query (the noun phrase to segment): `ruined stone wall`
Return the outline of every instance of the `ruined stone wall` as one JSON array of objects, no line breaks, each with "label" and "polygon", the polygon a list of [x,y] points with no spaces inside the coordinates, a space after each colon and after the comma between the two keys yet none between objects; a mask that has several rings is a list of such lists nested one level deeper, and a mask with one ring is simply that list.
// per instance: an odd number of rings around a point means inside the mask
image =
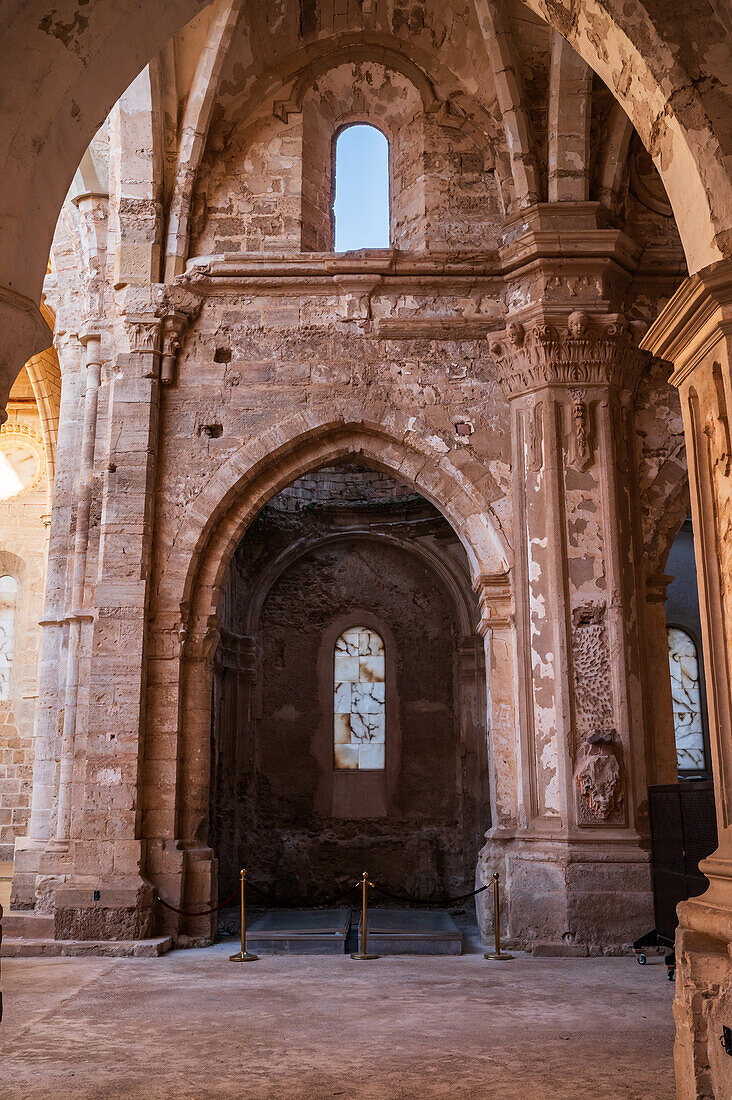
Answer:
[{"label": "ruined stone wall", "polygon": [[303,144],[305,135],[302,118],[294,115],[287,124],[270,116],[258,120],[235,135],[213,165],[205,194],[195,200],[192,249],[194,255],[222,252],[253,251],[298,251],[301,246],[302,184]]},{"label": "ruined stone wall", "polygon": [[330,467],[303,476],[281,491],[276,498],[277,510],[294,511],[316,504],[347,505],[368,503],[391,502],[398,500],[411,501],[419,499],[408,486],[385,473],[345,464],[342,468]]}]

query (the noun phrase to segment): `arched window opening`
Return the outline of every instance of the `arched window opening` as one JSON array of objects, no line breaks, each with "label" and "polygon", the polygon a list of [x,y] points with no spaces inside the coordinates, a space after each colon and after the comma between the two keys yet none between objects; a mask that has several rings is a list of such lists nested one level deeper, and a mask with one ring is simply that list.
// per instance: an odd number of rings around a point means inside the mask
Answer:
[{"label": "arched window opening", "polygon": [[14,652],[16,610],[18,591],[18,583],[16,579],[8,575],[0,576],[0,701],[8,701],[11,697],[11,677]]},{"label": "arched window opening", "polygon": [[334,656],[334,761],[336,769],[365,770],[379,770],[385,767],[386,714],[385,697],[385,652],[383,640],[377,632],[365,626],[353,626],[342,633],[335,643]]},{"label": "arched window opening", "polygon": [[334,229],[334,247],[337,252],[367,248],[388,248],[390,244],[389,162],[389,144],[383,133],[375,127],[367,124],[356,124],[343,129],[337,137],[335,147],[335,176],[333,209]]},{"label": "arched window opening", "polygon": [[702,771],[706,770],[706,759],[702,711],[701,684],[697,647],[692,637],[683,628],[671,627],[667,630],[668,638],[677,763],[679,772]]}]

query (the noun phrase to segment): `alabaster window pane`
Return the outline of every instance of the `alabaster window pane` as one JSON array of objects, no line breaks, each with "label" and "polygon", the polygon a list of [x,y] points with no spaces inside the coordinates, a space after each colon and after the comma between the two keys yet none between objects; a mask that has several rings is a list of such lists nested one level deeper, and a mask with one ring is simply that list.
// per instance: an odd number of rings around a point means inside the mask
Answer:
[{"label": "alabaster window pane", "polygon": [[0,616],[0,700],[8,700],[10,696],[10,685],[13,651],[13,617],[6,611],[1,611]]},{"label": "alabaster window pane", "polygon": [[385,662],[383,641],[376,631],[363,627],[356,627],[344,632],[336,641],[334,655],[334,758],[336,768],[379,770],[385,767]]},{"label": "alabaster window pane", "polygon": [[706,762],[702,720],[701,688],[698,657],[695,643],[687,632],[678,628],[668,628],[669,656],[678,770],[704,770]]},{"label": "alabaster window pane", "polygon": [[334,716],[334,739],[335,745],[343,744],[347,745],[351,744],[352,739],[351,720],[351,715],[344,713],[336,713]]},{"label": "alabaster window pane", "polygon": [[382,744],[370,744],[359,746],[359,768],[363,770],[376,770],[384,768],[385,754],[385,746]]},{"label": "alabaster window pane", "polygon": [[335,759],[336,767],[342,769],[356,769],[360,766],[358,757],[359,750],[357,745],[347,745],[339,744],[334,746]]},{"label": "alabaster window pane", "polygon": [[385,660],[383,656],[361,656],[358,661],[359,676],[356,678],[363,682],[383,683],[385,674]]},{"label": "alabaster window pane", "polygon": [[10,700],[11,694],[11,675],[14,651],[15,616],[18,590],[17,580],[5,574],[0,579],[0,701]]},{"label": "alabaster window pane", "polygon": [[336,682],[356,682],[360,679],[359,670],[359,658],[355,656],[343,656],[336,653],[334,665]]},{"label": "alabaster window pane", "polygon": [[340,683],[336,681],[335,685],[334,702],[334,713],[343,714],[348,714],[351,710],[351,695],[352,683]]}]

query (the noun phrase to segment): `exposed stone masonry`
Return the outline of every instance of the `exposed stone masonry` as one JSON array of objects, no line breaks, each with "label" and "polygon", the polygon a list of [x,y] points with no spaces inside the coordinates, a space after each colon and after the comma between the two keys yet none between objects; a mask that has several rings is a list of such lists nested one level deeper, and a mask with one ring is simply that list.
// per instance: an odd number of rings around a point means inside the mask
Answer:
[{"label": "exposed stone masonry", "polygon": [[[663,597],[665,556],[691,499],[699,545],[712,748],[719,791],[720,853],[706,864],[711,894],[682,910],[678,1001],[680,1089],[685,1097],[729,1090],[715,1035],[728,995],[731,930],[729,617],[726,606],[730,457],[727,325],[730,201],[723,75],[709,69],[727,41],[716,5],[679,14],[673,6],[494,0],[255,5],[233,0],[114,7],[92,2],[69,26],[28,1],[14,13],[8,41],[26,69],[7,106],[25,124],[14,134],[0,182],[0,366],[9,377],[54,334],[64,385],[44,365],[27,368],[54,485],[38,695],[12,700],[24,766],[36,708],[31,818],[18,774],[0,801],[16,832],[13,904],[51,915],[57,936],[121,938],[169,930],[178,943],[210,939],[214,921],[154,911],[153,888],[181,907],[208,907],[239,860],[260,810],[293,897],[322,853],[323,826],[372,841],[373,808],[385,809],[383,835],[407,837],[393,795],[413,765],[435,814],[409,826],[415,865],[443,884],[503,873],[507,939],[536,950],[619,951],[651,924],[646,786],[675,778]],[[418,720],[400,717],[406,773],[357,791],[343,786],[318,753],[318,647],[371,605],[374,631],[404,618],[421,585],[431,597],[412,617],[433,639],[425,652],[444,722],[420,714],[432,752],[412,755]],[[369,119],[390,139],[391,248],[337,256],[332,252],[333,142],[340,127]],[[262,518],[284,492],[282,555],[325,529],[351,539],[312,547],[275,577],[269,544],[232,580]],[[41,319],[35,306],[53,219],[84,144],[126,80],[132,81],[85,152],[56,227]],[[220,767],[247,744],[273,751],[269,765],[236,763],[237,789],[226,789]],[[308,644],[289,638],[286,613],[299,603],[308,610]],[[227,720],[211,705],[221,676],[238,682]],[[375,470],[366,508],[343,462]],[[331,510],[318,499],[321,467],[344,502]],[[405,666],[393,673],[402,701],[420,678]],[[306,772],[292,771],[277,738],[292,739]],[[392,593],[379,612],[365,566]],[[330,572],[344,570],[326,622]],[[232,623],[256,610],[267,630]],[[418,646],[392,624],[400,654]],[[27,144],[32,184],[25,189],[20,155]],[[277,713],[313,703],[301,722]],[[408,495],[386,504],[387,478]],[[313,876],[322,886],[335,864],[329,857]],[[32,632],[24,683],[35,674]],[[479,906],[482,932],[490,932],[491,913]],[[57,106],[41,104],[53,84]]]}]

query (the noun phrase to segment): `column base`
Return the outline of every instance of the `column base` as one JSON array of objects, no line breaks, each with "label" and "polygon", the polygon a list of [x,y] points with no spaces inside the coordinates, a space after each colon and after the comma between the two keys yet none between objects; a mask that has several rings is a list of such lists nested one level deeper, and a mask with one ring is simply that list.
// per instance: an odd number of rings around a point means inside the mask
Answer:
[{"label": "column base", "polygon": [[218,893],[218,863],[212,850],[195,843],[182,840],[148,840],[147,845],[147,874],[164,900],[186,913],[177,913],[157,904],[156,934],[167,934],[172,936],[177,946],[204,946],[213,942],[217,934],[218,914],[214,912],[199,916],[187,914],[216,906]]},{"label": "column base", "polygon": [[50,852],[47,840],[22,837],[15,840],[13,876],[10,904],[11,910],[34,910],[40,914],[48,914],[53,912],[55,893],[58,886],[66,881],[74,870],[67,851],[63,852]]},{"label": "column base", "polygon": [[[654,924],[649,854],[640,848],[637,839],[592,841],[489,837],[481,853],[478,869],[479,882],[488,882],[494,870],[500,873],[502,941],[507,945],[545,955],[612,955],[628,952],[634,940],[652,929]],[[477,916],[482,935],[489,942],[493,934],[493,894],[489,889],[477,897]]]},{"label": "column base", "polygon": [[674,1054],[678,1100],[732,1096],[732,1058],[721,1043],[724,1027],[732,1027],[732,857],[719,850],[699,865],[709,879],[710,886],[706,893],[678,905],[679,924],[676,934],[676,993],[674,1003],[676,1034]]},{"label": "column base", "polygon": [[726,1053],[721,1041],[724,1026],[732,1026],[732,947],[729,943],[679,926],[676,936],[676,992],[673,1009],[676,1026],[674,1057],[678,1100],[695,1100],[707,1098],[732,1096],[732,1057]]},{"label": "column base", "polygon": [[141,879],[123,881],[94,888],[71,879],[56,889],[54,912],[54,939],[68,941],[137,941],[153,938],[155,920],[153,887]]}]

